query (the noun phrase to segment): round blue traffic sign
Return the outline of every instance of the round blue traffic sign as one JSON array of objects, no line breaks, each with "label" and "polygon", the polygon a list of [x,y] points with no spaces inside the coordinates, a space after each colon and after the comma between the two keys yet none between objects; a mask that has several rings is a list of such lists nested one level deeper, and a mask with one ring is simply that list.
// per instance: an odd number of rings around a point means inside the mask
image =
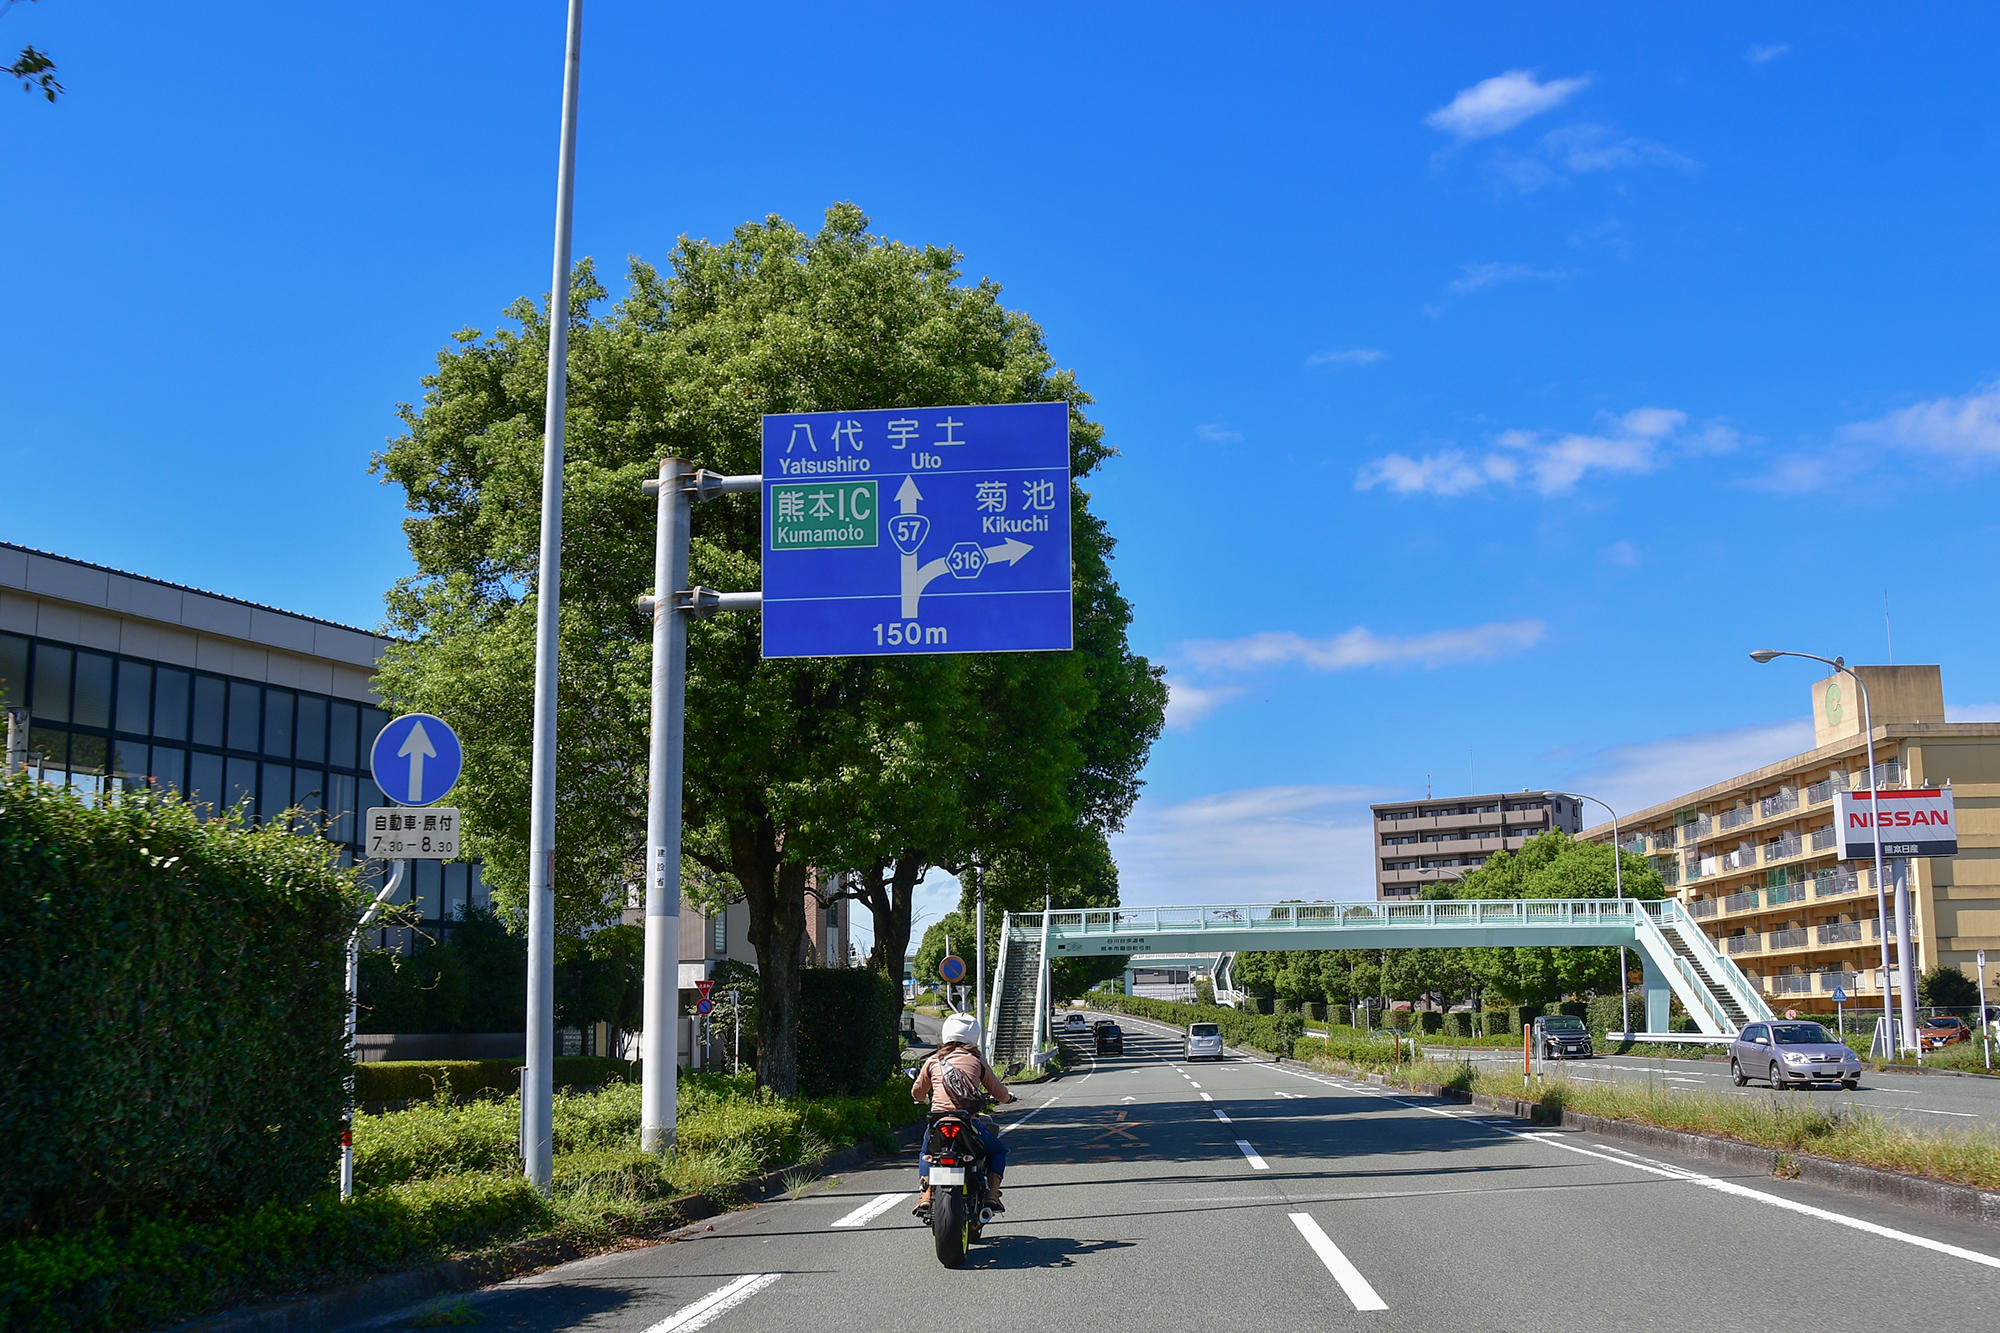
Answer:
[{"label": "round blue traffic sign", "polygon": [[939,976],[946,982],[955,984],[964,980],[967,971],[965,961],[957,955],[947,955],[941,961],[939,967]]},{"label": "round blue traffic sign", "polygon": [[371,774],[386,798],[403,805],[426,806],[442,800],[460,777],[463,759],[461,746],[453,730],[439,718],[426,714],[408,714],[390,721],[378,735],[370,751]]},{"label": "round blue traffic sign", "polygon": [[705,1016],[711,1013],[714,1006],[712,1000],[705,997],[698,1001],[695,1007],[697,1014]]}]

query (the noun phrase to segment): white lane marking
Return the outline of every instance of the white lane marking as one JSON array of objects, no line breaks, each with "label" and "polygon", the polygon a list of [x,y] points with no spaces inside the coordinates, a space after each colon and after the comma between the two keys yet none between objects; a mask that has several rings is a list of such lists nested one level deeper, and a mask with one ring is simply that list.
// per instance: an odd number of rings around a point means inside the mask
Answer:
[{"label": "white lane marking", "polygon": [[885,1193],[864,1204],[829,1225],[835,1228],[858,1228],[891,1209],[905,1199],[912,1197],[911,1193]]},{"label": "white lane marking", "polygon": [[1253,1170],[1269,1170],[1268,1165],[1247,1141],[1237,1140],[1237,1145]]},{"label": "white lane marking", "polygon": [[1051,1097],[1047,1101],[1006,1124],[1000,1127],[998,1132],[1003,1135],[1037,1115],[1057,1101],[1059,1097]]},{"label": "white lane marking", "polygon": [[648,1328],[644,1333],[689,1333],[705,1327],[722,1314],[747,1300],[752,1295],[776,1282],[782,1274],[771,1272],[745,1275],[677,1311],[666,1319]]},{"label": "white lane marking", "polygon": [[1386,1304],[1372,1286],[1310,1215],[1305,1213],[1291,1213],[1289,1218],[1329,1271],[1357,1311],[1387,1310]]},{"label": "white lane marking", "polygon": [[1199,1090],[1201,1086],[1199,1083],[1190,1079],[1190,1084],[1193,1089]]},{"label": "white lane marking", "polygon": [[1212,1107],[1212,1113],[1218,1120],[1224,1123],[1231,1123],[1230,1118],[1219,1108]]},{"label": "white lane marking", "polygon": [[1809,1205],[1729,1181],[1628,1154],[1616,1157],[1566,1142],[1551,1133],[1518,1133],[1514,1136],[1532,1140],[1578,1154],[1637,1169],[1672,1180],[1683,1181],[1889,1239],[1902,1242],[1999,1270],[2000,1257],[1979,1253],[1858,1218]]},{"label": "white lane marking", "polygon": [[1212,1101],[1213,1099],[1211,1095],[1205,1091],[1200,1094],[1203,1101]]}]

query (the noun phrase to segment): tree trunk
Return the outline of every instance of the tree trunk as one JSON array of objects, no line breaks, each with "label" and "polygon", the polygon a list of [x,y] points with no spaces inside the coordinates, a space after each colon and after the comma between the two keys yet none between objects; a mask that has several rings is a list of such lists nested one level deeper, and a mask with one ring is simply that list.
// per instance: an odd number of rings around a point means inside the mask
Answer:
[{"label": "tree trunk", "polygon": [[801,994],[800,957],[805,937],[805,902],[808,867],[780,862],[780,851],[767,824],[733,826],[731,830],[732,868],[743,887],[750,918],[748,935],[758,959],[758,1083],[780,1096],[795,1095],[798,1082],[798,1024]]}]

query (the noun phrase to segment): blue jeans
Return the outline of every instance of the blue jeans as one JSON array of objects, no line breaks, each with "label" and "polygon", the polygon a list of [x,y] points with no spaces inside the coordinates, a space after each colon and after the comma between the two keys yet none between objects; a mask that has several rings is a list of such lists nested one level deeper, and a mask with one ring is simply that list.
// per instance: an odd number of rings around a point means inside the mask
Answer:
[{"label": "blue jeans", "polygon": [[[986,1153],[989,1175],[995,1178],[1004,1176],[1007,1164],[1007,1152],[1004,1140],[993,1120],[977,1116],[972,1122]],[[934,1124],[927,1124],[919,1164],[919,1180],[927,1185],[930,1162],[929,1146]]]}]

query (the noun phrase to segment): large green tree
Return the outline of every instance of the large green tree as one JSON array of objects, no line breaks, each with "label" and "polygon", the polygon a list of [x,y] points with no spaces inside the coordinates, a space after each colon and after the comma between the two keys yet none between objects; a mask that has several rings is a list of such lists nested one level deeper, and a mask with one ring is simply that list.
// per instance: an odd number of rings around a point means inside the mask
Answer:
[{"label": "large green tree", "polygon": [[[633,605],[652,582],[653,506],[640,489],[666,455],[732,475],[758,471],[762,414],[925,404],[1064,401],[1070,404],[1076,650],[1070,653],[763,662],[755,616],[721,615],[689,625],[685,856],[725,896],[746,901],[758,966],[758,1079],[781,1093],[795,1088],[800,955],[808,893],[858,893],[876,918],[877,965],[897,976],[909,934],[909,896],[926,868],[1038,845],[1065,828],[1115,829],[1137,794],[1137,773],[1164,714],[1164,682],[1125,642],[1130,610],[1109,576],[1111,541],[1080,487],[1110,453],[1072,375],[1055,369],[1038,326],[1001,305],[995,282],[963,283],[956,252],[875,238],[858,208],[837,204],[815,236],[772,216],[719,243],[682,239],[665,274],[634,260],[626,297],[613,307],[587,261],[579,266],[571,303],[558,717],[556,877],[560,928],[572,935],[615,919],[641,875],[651,624]],[[524,299],[507,311],[517,328],[458,334],[375,466],[404,490],[414,516],[404,524],[418,572],[391,594],[391,620],[401,636],[378,677],[386,697],[448,718],[464,736],[468,843],[486,860],[498,900],[518,908],[526,883],[530,715],[548,315]],[[691,578],[727,591],[759,587],[760,506],[753,496],[707,502],[695,510]]]}]

